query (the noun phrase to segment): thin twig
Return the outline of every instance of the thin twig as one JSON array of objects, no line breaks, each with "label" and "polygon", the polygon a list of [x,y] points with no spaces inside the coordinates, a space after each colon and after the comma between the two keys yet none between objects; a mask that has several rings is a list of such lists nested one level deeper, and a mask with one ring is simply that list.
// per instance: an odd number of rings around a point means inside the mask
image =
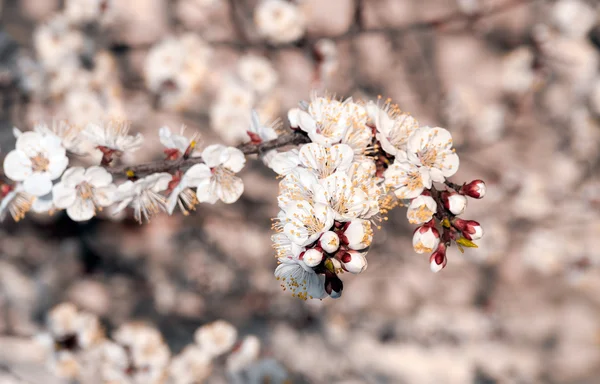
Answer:
[{"label": "thin twig", "polygon": [[[182,158],[175,160],[163,160],[132,166],[127,165],[115,167],[106,167],[107,171],[115,176],[128,177],[128,173],[132,172],[136,177],[140,177],[159,172],[173,172],[179,170],[185,170],[195,164],[203,163],[202,157],[191,157],[186,159]],[[293,132],[284,134],[275,139],[258,144],[246,143],[237,147],[246,155],[260,154],[265,152],[271,150],[290,145],[297,145],[309,142],[308,137],[300,131]]]}]

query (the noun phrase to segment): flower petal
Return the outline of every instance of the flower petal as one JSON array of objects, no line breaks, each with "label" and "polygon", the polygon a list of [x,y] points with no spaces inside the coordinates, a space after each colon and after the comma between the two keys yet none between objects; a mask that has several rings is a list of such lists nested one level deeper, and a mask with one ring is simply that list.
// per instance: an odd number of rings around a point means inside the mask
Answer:
[{"label": "flower petal", "polygon": [[232,177],[226,184],[220,183],[217,184],[216,193],[217,195],[224,203],[229,204],[233,203],[239,199],[242,194],[244,190],[244,186],[243,182],[240,178],[236,177]]},{"label": "flower petal", "polygon": [[28,157],[33,157],[42,151],[42,147],[43,135],[39,133],[32,131],[27,131],[20,135],[16,142],[16,150],[24,152]]},{"label": "flower petal", "polygon": [[90,184],[95,187],[104,187],[110,185],[112,182],[112,176],[105,168],[97,166],[90,166],[85,172],[85,177]]},{"label": "flower petal", "polygon": [[76,191],[74,187],[69,185],[64,182],[60,182],[53,186],[52,193],[52,199],[55,206],[60,209],[65,209],[70,206],[74,204],[77,197]]},{"label": "flower petal", "polygon": [[208,145],[203,151],[202,154],[202,158],[208,167],[213,168],[222,164],[224,160],[227,160],[227,158],[223,159],[223,154],[227,147],[223,145],[219,144]]},{"label": "flower petal", "polygon": [[227,154],[227,160],[223,162],[223,166],[224,166],[237,174],[244,166],[246,161],[245,156],[242,151],[236,148],[232,147],[228,147],[225,151]]},{"label": "flower petal", "polygon": [[33,173],[32,168],[31,160],[24,152],[17,150],[12,150],[7,155],[4,160],[4,172],[7,177],[12,180],[17,181],[22,181],[29,177]]},{"label": "flower petal", "polygon": [[215,184],[211,177],[211,179],[203,179],[201,183],[197,187],[196,194],[199,202],[204,202],[208,203],[213,204],[218,201],[219,197],[216,193],[215,188]]},{"label": "flower petal", "polygon": [[75,202],[66,209],[67,214],[72,220],[77,221],[85,221],[89,220],[95,216],[96,209],[92,201],[88,199],[84,199],[78,198]]},{"label": "flower petal", "polygon": [[52,189],[52,181],[47,173],[34,173],[23,181],[23,185],[25,192],[35,196],[42,196],[48,194]]}]

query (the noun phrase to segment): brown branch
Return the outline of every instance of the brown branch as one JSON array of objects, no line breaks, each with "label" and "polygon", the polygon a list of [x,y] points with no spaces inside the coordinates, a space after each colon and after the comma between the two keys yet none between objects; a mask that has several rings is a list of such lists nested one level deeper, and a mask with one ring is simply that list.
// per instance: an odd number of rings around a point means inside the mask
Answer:
[{"label": "brown branch", "polygon": [[[177,160],[162,160],[133,166],[125,165],[127,166],[106,167],[108,172],[117,177],[128,177],[128,173],[132,172],[137,177],[143,177],[153,173],[164,172],[172,173],[178,170],[185,170],[195,164],[203,163],[202,157],[192,157],[185,159],[183,157]],[[297,145],[310,142],[308,138],[302,131],[293,131],[293,132],[282,134],[278,138],[258,144],[247,143],[237,147],[246,155],[262,154],[267,151],[291,145]]]},{"label": "brown branch", "polygon": [[[390,27],[368,28],[362,27],[362,22],[357,26],[350,27],[347,31],[337,35],[325,37],[325,38],[336,41],[341,41],[353,38],[361,34],[383,34],[397,36],[421,30],[427,30],[445,27],[460,22],[468,22],[471,24],[482,19],[496,15],[510,10],[519,6],[533,3],[535,0],[506,0],[504,3],[496,5],[476,14],[468,15],[460,11],[457,11],[441,17],[429,20],[416,22],[402,27]],[[272,45],[263,41],[248,42],[234,41],[210,41],[207,43],[217,46],[225,46],[236,49],[249,49],[260,48],[268,50],[273,50],[294,49],[301,48],[306,45],[312,46],[324,37],[321,36],[302,39],[300,42],[278,45]],[[355,2],[355,22],[357,17],[362,18],[361,1]]]}]

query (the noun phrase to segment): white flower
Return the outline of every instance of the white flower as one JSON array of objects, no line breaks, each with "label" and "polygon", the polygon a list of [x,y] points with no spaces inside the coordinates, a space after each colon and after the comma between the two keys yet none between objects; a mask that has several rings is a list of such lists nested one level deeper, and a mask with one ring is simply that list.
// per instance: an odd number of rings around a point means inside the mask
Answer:
[{"label": "white flower", "polygon": [[311,203],[307,201],[294,201],[289,203],[285,210],[285,217],[287,221],[284,225],[284,233],[295,243],[301,246],[305,246],[317,240],[321,234],[327,231],[333,226],[335,213],[328,205],[319,203]]},{"label": "white flower", "polygon": [[300,165],[299,153],[298,149],[293,149],[288,151],[275,154],[269,163],[269,167],[275,172],[280,175],[285,176],[289,174]]},{"label": "white flower", "polygon": [[320,186],[318,178],[310,170],[303,168],[297,168],[291,173],[284,177],[279,184],[279,190],[278,203],[280,208],[283,209],[292,201],[304,200],[311,201],[315,200],[315,193],[319,193],[322,194],[321,202],[326,202],[325,192],[322,186]]},{"label": "white flower", "polygon": [[271,238],[273,242],[273,248],[275,249],[277,258],[281,258],[294,259],[298,258],[301,253],[305,251],[305,248],[294,243],[283,233],[277,233],[273,235],[272,234]]},{"label": "white flower", "polygon": [[266,93],[272,90],[275,86],[277,84],[278,76],[270,61],[263,57],[250,54],[242,56],[240,59],[237,67],[240,78],[245,83],[253,90],[260,94]]},{"label": "white flower", "polygon": [[337,172],[320,181],[321,186],[320,190],[316,192],[315,201],[320,203],[327,204],[331,207],[335,214],[335,220],[343,222],[349,221],[356,218],[364,218],[363,214],[368,211],[370,205],[368,202],[369,198],[363,190],[353,184],[349,176],[345,173]]},{"label": "white flower", "polygon": [[301,38],[305,31],[306,26],[305,17],[296,4],[282,0],[262,0],[255,9],[254,18],[259,34],[274,44],[283,44],[292,42]]},{"label": "white flower", "polygon": [[226,368],[229,373],[236,373],[246,368],[258,359],[260,351],[260,340],[255,336],[251,335],[245,337],[242,342],[241,345],[228,356],[226,362]]},{"label": "white flower", "polygon": [[177,384],[187,384],[197,382],[204,382],[210,375],[212,371],[212,357],[195,345],[189,345],[183,349],[183,351],[172,359],[169,367],[170,383]]},{"label": "white flower", "polygon": [[61,14],[57,14],[46,23],[38,26],[33,33],[33,42],[36,52],[38,58],[45,68],[50,70],[57,69],[65,65],[65,63],[77,60],[77,57],[84,47],[85,43],[84,35],[79,31],[70,28],[65,16]]},{"label": "white flower", "polygon": [[366,270],[368,265],[366,257],[367,252],[361,252],[353,250],[348,250],[342,257],[342,263],[344,270],[354,274],[358,274]]},{"label": "white flower", "polygon": [[326,252],[331,254],[336,252],[339,249],[340,243],[339,235],[332,231],[329,231],[324,233],[321,237],[319,242],[322,249]]},{"label": "white flower", "polygon": [[324,257],[323,252],[313,248],[314,249],[310,249],[306,250],[302,255],[301,253],[301,259],[308,267],[313,268],[320,264]]},{"label": "white flower", "polygon": [[112,0],[65,0],[64,11],[67,18],[72,22],[76,24],[82,24],[97,21],[104,18],[112,6],[111,4]]},{"label": "white flower", "polygon": [[394,191],[395,195],[400,199],[411,199],[417,197],[426,189],[431,188],[432,182],[429,171],[424,167],[419,167],[404,160],[402,156],[398,156],[393,163],[384,173],[385,183],[386,187]]},{"label": "white flower", "polygon": [[415,230],[412,241],[415,252],[420,254],[425,253],[430,253],[434,251],[438,246],[440,242],[440,235],[437,229],[433,227],[427,226],[421,226]]},{"label": "white flower", "polygon": [[63,175],[60,182],[53,187],[53,201],[55,206],[60,209],[66,209],[68,216],[75,221],[83,221],[88,220],[95,216],[97,210],[99,210],[112,204],[117,188],[112,182],[112,176],[103,167],[93,166],[86,169],[79,167],[69,168]]},{"label": "white flower", "polygon": [[52,126],[50,127],[45,123],[39,123],[34,125],[34,131],[46,135],[54,135],[61,139],[62,144],[65,149],[70,152],[81,155],[85,153],[85,150],[82,146],[84,140],[81,134],[81,128],[77,126],[70,124],[66,121],[62,120],[53,120]]},{"label": "white flower", "polygon": [[48,333],[43,334],[38,337],[38,340],[47,347],[55,351],[67,350],[72,351],[79,349],[87,349],[99,343],[103,337],[103,333],[98,318],[90,313],[79,311],[72,303],[64,303],[56,306],[49,312],[47,320]]},{"label": "white flower", "polygon": [[143,135],[139,132],[134,136],[128,135],[130,127],[129,123],[125,121],[112,120],[98,124],[90,122],[84,129],[83,133],[87,138],[89,140],[97,146],[104,147],[117,152],[132,152],[137,150],[141,147],[143,140]]},{"label": "white flower", "polygon": [[329,148],[316,143],[310,143],[302,146],[299,152],[299,158],[301,165],[315,172],[318,177],[322,179],[331,175],[337,171],[341,172],[345,172],[351,167],[354,154],[352,148],[347,145],[341,144],[335,145]]},{"label": "white flower", "polygon": [[440,128],[421,127],[414,132],[410,137],[407,144],[407,150],[408,160],[413,164],[427,169],[430,177],[432,181],[441,183],[445,181],[445,178],[452,176],[457,172],[459,165],[459,158],[452,148],[452,139],[451,135],[446,129]]},{"label": "white flower", "polygon": [[235,327],[226,321],[220,320],[203,326],[197,329],[194,335],[194,339],[201,349],[203,351],[213,358],[221,355],[230,350],[234,345],[237,339],[237,331]]},{"label": "white flower", "polygon": [[10,213],[14,220],[17,222],[24,218],[26,213],[31,209],[36,197],[25,192],[22,183],[18,183],[9,190],[3,192],[4,195],[0,204],[0,221],[4,220],[7,213]]},{"label": "white flower", "polygon": [[325,276],[317,274],[301,260],[284,258],[279,259],[280,264],[276,269],[274,273],[277,279],[282,282],[282,286],[290,290],[294,296],[298,297],[304,300],[309,298],[322,299],[328,295],[324,288]]},{"label": "white flower", "polygon": [[[251,123],[247,133],[250,139],[253,144],[259,144],[265,141],[275,140],[278,136],[276,129],[280,126],[280,121],[275,121],[269,125],[264,125],[260,123],[260,119],[258,113],[254,110],[252,110],[252,114]],[[270,150],[265,153],[260,155],[265,165],[269,166],[270,163],[278,153],[276,150]]]},{"label": "white flower", "polygon": [[437,211],[437,205],[435,201],[431,196],[421,195],[412,200],[408,208],[407,212],[407,216],[409,223],[419,225],[427,222],[431,220],[433,216]]},{"label": "white flower", "polygon": [[358,219],[356,219],[349,222],[346,227],[341,238],[342,243],[346,244],[350,249],[357,250],[361,250],[365,249],[371,245],[373,237],[373,232],[370,221]]},{"label": "white flower", "polygon": [[406,146],[410,135],[419,128],[418,122],[410,115],[401,112],[397,106],[387,103],[381,108],[376,104],[371,101],[367,107],[370,120],[374,123],[377,129],[376,137],[379,141],[383,150],[390,155],[396,156],[399,151],[406,151]]},{"label": "white flower", "polygon": [[243,181],[238,177],[234,175],[244,167],[246,159],[244,155],[239,149],[232,147],[227,147],[223,145],[216,144],[206,147],[202,153],[202,158],[206,164],[198,164],[196,179],[199,179],[196,192],[199,201],[213,204],[219,199],[225,203],[229,204],[237,201],[243,192],[244,188]]},{"label": "white flower", "polygon": [[360,105],[353,103],[351,99],[341,102],[337,100],[321,97],[313,97],[306,111],[298,108],[291,109],[288,113],[288,117],[290,124],[293,128],[299,128],[307,133],[312,142],[326,146],[330,146],[341,142],[345,135],[349,127],[365,125],[367,121],[367,114],[365,109]]},{"label": "white flower", "polygon": [[123,210],[129,205],[134,209],[134,218],[141,223],[144,217],[148,222],[150,217],[166,210],[166,204],[165,199],[159,192],[166,190],[172,177],[169,173],[156,173],[133,182],[129,180],[118,186],[115,201],[120,202],[114,212],[115,214]]},{"label": "white flower", "polygon": [[[184,126],[181,127],[180,134],[174,134],[168,126],[164,126],[159,129],[159,137],[161,144],[165,147],[167,151],[170,150],[178,151],[174,154],[178,157],[168,159],[173,160],[185,154],[188,156],[190,156],[197,144],[197,134],[194,134],[189,138],[183,135],[186,127]],[[168,152],[167,155],[171,155]]]},{"label": "white flower", "polygon": [[597,10],[592,7],[583,1],[579,0],[560,0],[554,4],[552,11],[552,21],[565,36],[575,39],[581,39],[585,38],[595,25],[597,20]]},{"label": "white flower", "polygon": [[173,188],[173,181],[176,181],[175,176],[171,183],[171,187],[173,189],[167,201],[167,212],[171,215],[178,204],[184,215],[188,215],[190,210],[194,210],[198,202],[198,199],[193,189],[207,177],[211,177],[210,170],[202,164],[196,164],[186,171],[183,175],[180,180],[177,181],[175,186]]},{"label": "white flower", "polygon": [[68,165],[68,159],[66,156],[66,151],[58,137],[51,135],[44,135],[37,132],[25,132],[18,137],[16,144],[16,149],[9,152],[4,161],[4,173],[9,179],[23,183],[24,191],[35,196],[42,196],[48,194],[52,188],[52,181],[60,177]]}]

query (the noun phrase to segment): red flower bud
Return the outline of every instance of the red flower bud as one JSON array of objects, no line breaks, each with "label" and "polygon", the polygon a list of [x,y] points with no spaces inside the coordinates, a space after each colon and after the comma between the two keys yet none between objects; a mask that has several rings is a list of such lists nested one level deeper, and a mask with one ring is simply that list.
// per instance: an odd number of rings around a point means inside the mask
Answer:
[{"label": "red flower bud", "polygon": [[466,184],[460,189],[460,193],[468,196],[473,198],[480,199],[484,197],[486,193],[486,184],[481,180],[477,179],[470,182],[470,183]]},{"label": "red flower bud", "polygon": [[445,208],[454,215],[459,215],[463,213],[466,208],[467,204],[467,199],[462,195],[455,192],[449,192],[445,191],[441,193],[442,202]]},{"label": "red flower bud", "polygon": [[443,269],[446,265],[447,261],[446,254],[446,246],[442,241],[438,246],[436,251],[430,256],[430,268],[432,272],[436,273]]},{"label": "red flower bud", "polygon": [[463,236],[469,240],[476,240],[480,239],[483,235],[483,230],[481,226],[477,221],[469,220],[463,220],[458,218],[452,221],[452,225],[457,229],[461,231]]}]

